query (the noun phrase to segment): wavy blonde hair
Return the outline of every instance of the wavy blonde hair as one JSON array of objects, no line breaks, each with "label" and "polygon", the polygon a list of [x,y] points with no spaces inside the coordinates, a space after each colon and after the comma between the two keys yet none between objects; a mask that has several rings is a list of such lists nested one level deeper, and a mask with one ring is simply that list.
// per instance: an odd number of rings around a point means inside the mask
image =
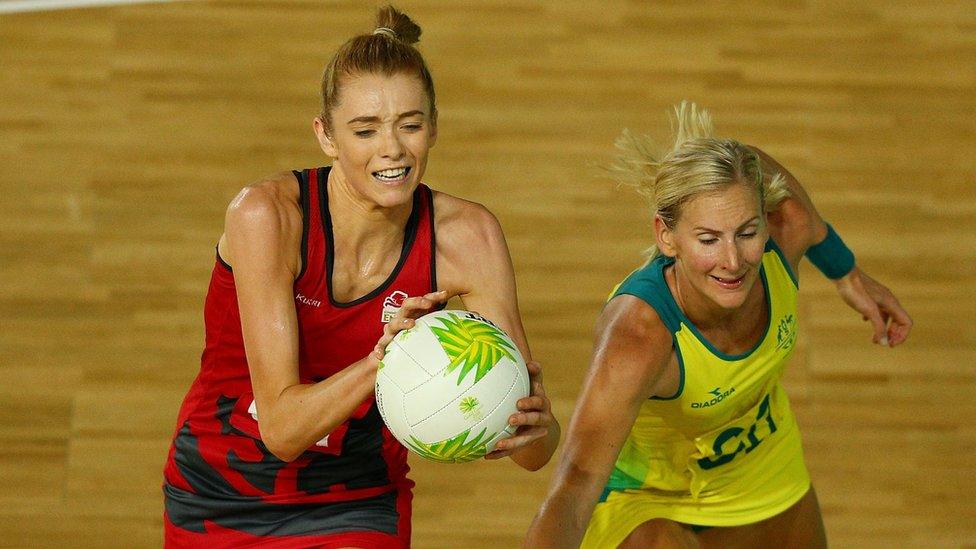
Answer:
[{"label": "wavy blonde hair", "polygon": [[[710,113],[688,100],[673,107],[672,122],[673,144],[664,154],[657,154],[652,140],[646,135],[635,135],[625,129],[614,143],[620,152],[609,169],[614,178],[620,183],[633,188],[647,200],[654,214],[660,216],[667,227],[673,229],[680,216],[683,205],[700,194],[722,189],[736,183],[744,183],[754,185],[759,195],[763,214],[773,209],[790,194],[784,177],[780,173],[764,174],[759,156],[753,149],[735,140],[716,138]],[[649,262],[661,253],[654,244],[645,251]]]}]

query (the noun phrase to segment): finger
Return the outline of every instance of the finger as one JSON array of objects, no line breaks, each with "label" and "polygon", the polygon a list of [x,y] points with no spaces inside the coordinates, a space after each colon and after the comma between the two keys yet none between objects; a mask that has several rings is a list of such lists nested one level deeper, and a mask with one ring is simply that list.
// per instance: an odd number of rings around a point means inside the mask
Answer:
[{"label": "finger", "polygon": [[875,343],[879,343],[886,346],[888,345],[887,336],[887,326],[883,319],[880,311],[877,306],[873,306],[867,311],[865,311],[865,316],[867,316],[867,320],[872,324],[874,332],[872,340]]},{"label": "finger", "polygon": [[911,317],[894,296],[891,296],[889,300],[884,303],[884,308],[892,319],[894,323],[910,328],[913,323]]},{"label": "finger", "polygon": [[536,361],[530,361],[526,363],[526,367],[529,374],[530,378],[537,379],[541,381],[542,377],[542,371],[541,364]]},{"label": "finger", "polygon": [[548,429],[544,427],[537,427],[526,430],[522,433],[502,440],[497,443],[495,447],[496,450],[510,450],[514,451],[540,439],[547,435]]},{"label": "finger", "polygon": [[913,324],[909,316],[904,323],[897,320],[899,319],[893,318],[889,328],[889,336],[890,346],[894,347],[896,345],[903,343],[907,338],[911,330]]},{"label": "finger", "polygon": [[441,290],[436,292],[432,292],[424,295],[423,297],[435,303],[446,303],[450,299],[451,295],[445,290]]},{"label": "finger", "polygon": [[517,401],[517,409],[524,412],[533,411],[545,411],[550,408],[548,399],[541,396],[536,395],[523,398]]},{"label": "finger", "polygon": [[509,456],[513,453],[511,450],[495,450],[483,456],[485,460],[495,460],[503,458]]},{"label": "finger", "polygon": [[384,326],[384,337],[388,337],[392,340],[393,337],[401,331],[411,328],[416,324],[415,320],[411,318],[396,317]]},{"label": "finger", "polygon": [[551,423],[551,415],[547,413],[533,411],[531,412],[522,412],[514,414],[509,419],[509,424],[513,426],[533,426],[548,427]]},{"label": "finger", "polygon": [[541,381],[532,381],[531,385],[530,394],[536,396],[545,397],[546,393],[545,389]]},{"label": "finger", "polygon": [[433,306],[434,302],[424,296],[416,296],[405,299],[397,313],[398,316],[407,318],[421,316]]}]

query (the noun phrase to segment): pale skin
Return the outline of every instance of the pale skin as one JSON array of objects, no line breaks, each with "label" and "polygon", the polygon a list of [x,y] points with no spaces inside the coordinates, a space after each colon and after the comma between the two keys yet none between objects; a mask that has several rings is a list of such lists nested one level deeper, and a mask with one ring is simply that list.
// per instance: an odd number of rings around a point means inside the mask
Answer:
[{"label": "pale skin", "polygon": [[[784,173],[793,194],[773,212],[763,216],[756,190],[737,182],[724,189],[695,196],[683,205],[674,227],[668,227],[660,217],[655,218],[655,239],[662,253],[675,258],[675,264],[664,273],[666,281],[679,306],[707,340],[724,353],[739,354],[752,348],[763,336],[768,314],[758,271],[766,239],[772,235],[795,272],[807,248],[823,239],[827,229],[800,184],[776,162],[758,150],[766,168]],[[599,496],[643,402],[651,396],[671,397],[679,387],[679,369],[670,333],[652,307],[634,296],[621,295],[608,302],[597,322],[595,347],[589,370],[570,423],[563,454],[545,500],[528,533],[526,548],[575,547],[579,546]],[[737,527],[713,528],[697,533],[685,525],[662,518],[642,523],[620,545],[625,548],[766,547],[825,548],[826,538],[815,492],[811,489],[797,503],[779,515],[757,523]],[[912,321],[888,289],[856,269],[836,283],[846,303],[872,322],[874,342],[894,346],[906,340]]]},{"label": "pale skin", "polygon": [[[509,456],[522,467],[533,471],[543,466],[555,450],[560,431],[543,388],[541,366],[532,361],[518,310],[514,270],[501,227],[493,215],[481,205],[435,191],[434,196],[438,292],[408,298],[370,353],[331,377],[314,384],[299,383],[298,326],[292,286],[302,267],[300,250],[302,221],[297,184],[292,173],[282,173],[245,188],[230,204],[218,250],[224,260],[233,266],[247,356],[263,442],[276,457],[289,462],[349,418],[355,409],[373,394],[378,363],[394,334],[413,325],[414,320],[458,295],[466,309],[476,310],[506,330],[529,362],[531,394],[517,403],[519,411],[510,417],[510,423],[518,427],[515,436],[500,442],[490,459]],[[331,285],[338,301],[350,301],[370,292],[388,278],[399,257],[414,192],[425,170],[428,151],[436,140],[436,115],[417,76],[360,74],[343,76],[340,101],[328,114],[328,120],[314,119],[314,131],[324,152],[333,159],[328,181],[329,207],[333,222],[335,258]]]}]

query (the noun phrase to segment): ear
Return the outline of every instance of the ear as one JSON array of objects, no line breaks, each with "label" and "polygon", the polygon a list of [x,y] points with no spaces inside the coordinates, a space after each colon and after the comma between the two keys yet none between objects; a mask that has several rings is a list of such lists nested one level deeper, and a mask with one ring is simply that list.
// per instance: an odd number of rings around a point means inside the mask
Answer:
[{"label": "ear", "polygon": [[435,107],[430,118],[430,129],[428,141],[428,147],[433,147],[436,142],[437,134],[437,111]]},{"label": "ear", "polygon": [[674,238],[674,234],[672,230],[668,228],[661,216],[656,214],[654,220],[654,225],[656,245],[662,254],[671,257],[676,257],[676,252]]},{"label": "ear", "polygon": [[338,149],[324,122],[321,118],[318,116],[314,118],[313,125],[313,129],[323,151],[331,158],[337,158],[338,154]]}]

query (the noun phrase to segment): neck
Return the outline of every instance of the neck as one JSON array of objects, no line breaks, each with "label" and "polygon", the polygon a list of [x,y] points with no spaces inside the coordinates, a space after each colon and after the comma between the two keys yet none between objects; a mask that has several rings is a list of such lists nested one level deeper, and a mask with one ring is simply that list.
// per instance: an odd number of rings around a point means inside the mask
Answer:
[{"label": "neck", "polygon": [[[412,201],[392,207],[383,207],[357,192],[348,183],[340,171],[333,168],[330,172],[327,188],[337,268],[359,273],[359,277],[370,277],[376,270],[383,271],[392,257],[398,257],[402,246],[405,226],[412,211]],[[338,267],[340,262],[346,267]]]}]

